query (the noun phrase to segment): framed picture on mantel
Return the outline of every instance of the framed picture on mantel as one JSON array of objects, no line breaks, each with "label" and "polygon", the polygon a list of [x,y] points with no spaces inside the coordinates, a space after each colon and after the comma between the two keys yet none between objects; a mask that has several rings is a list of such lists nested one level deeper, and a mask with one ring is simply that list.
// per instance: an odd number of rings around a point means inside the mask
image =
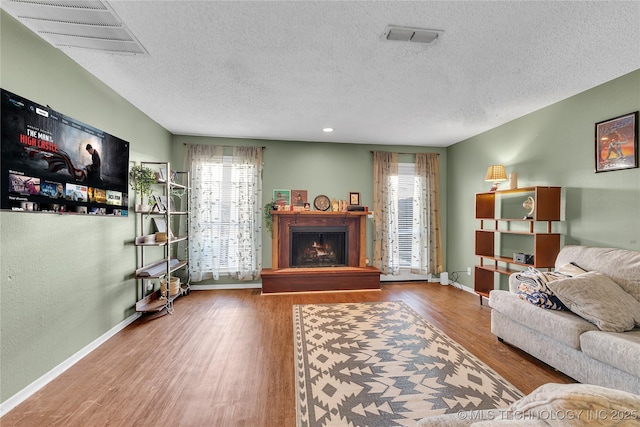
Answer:
[{"label": "framed picture on mantel", "polygon": [[293,204],[295,208],[296,207],[304,207],[304,204],[308,202],[307,197],[307,193],[308,194],[307,190],[291,190],[291,204]]},{"label": "framed picture on mantel", "polygon": [[349,192],[349,205],[360,205],[360,193],[358,192]]},{"label": "framed picture on mantel", "polygon": [[273,199],[275,203],[279,208],[290,205],[291,197],[291,190],[285,189],[273,189]]},{"label": "framed picture on mantel", "polygon": [[638,168],[638,111],[617,117],[601,122],[595,123],[595,173],[602,172],[625,169]]}]

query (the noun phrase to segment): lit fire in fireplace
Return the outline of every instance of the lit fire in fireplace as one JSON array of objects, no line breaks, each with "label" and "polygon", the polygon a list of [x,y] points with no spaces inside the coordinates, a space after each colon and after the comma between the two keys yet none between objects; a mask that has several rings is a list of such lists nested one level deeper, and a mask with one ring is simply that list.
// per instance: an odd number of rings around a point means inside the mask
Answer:
[{"label": "lit fire in fireplace", "polygon": [[342,265],[346,265],[346,228],[336,229],[335,228],[310,231],[307,227],[304,231],[295,230],[291,236],[291,252],[290,263],[292,267],[329,267]]},{"label": "lit fire in fireplace", "polygon": [[328,245],[324,245],[316,243],[318,242],[313,242],[312,246],[305,250],[305,257],[308,256],[313,259],[320,258],[324,258],[333,259],[335,255],[333,249]]}]

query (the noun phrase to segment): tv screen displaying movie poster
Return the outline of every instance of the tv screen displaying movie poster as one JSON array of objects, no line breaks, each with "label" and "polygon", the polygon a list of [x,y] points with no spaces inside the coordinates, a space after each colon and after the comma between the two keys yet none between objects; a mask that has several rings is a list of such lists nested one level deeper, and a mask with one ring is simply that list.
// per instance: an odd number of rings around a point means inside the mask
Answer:
[{"label": "tv screen displaying movie poster", "polygon": [[128,216],[128,187],[129,143],[121,139],[17,95],[1,89],[1,209],[14,211],[67,213],[93,215]]}]

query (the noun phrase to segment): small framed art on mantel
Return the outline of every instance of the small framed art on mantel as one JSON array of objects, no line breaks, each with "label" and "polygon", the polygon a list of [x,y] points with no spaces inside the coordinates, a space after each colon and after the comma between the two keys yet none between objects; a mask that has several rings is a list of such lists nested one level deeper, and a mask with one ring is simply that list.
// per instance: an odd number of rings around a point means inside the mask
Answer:
[{"label": "small framed art on mantel", "polygon": [[296,207],[304,207],[304,204],[308,202],[307,198],[308,194],[307,190],[291,190],[291,204],[293,204],[295,208]]},{"label": "small framed art on mantel", "polygon": [[602,172],[625,169],[638,168],[638,111],[617,117],[601,122],[595,123],[595,173]]},{"label": "small framed art on mantel", "polygon": [[349,205],[360,205],[360,193],[358,192],[349,192]]},{"label": "small framed art on mantel", "polygon": [[287,189],[273,189],[273,199],[275,203],[279,208],[279,211],[282,207],[290,205],[291,199],[291,190]]}]

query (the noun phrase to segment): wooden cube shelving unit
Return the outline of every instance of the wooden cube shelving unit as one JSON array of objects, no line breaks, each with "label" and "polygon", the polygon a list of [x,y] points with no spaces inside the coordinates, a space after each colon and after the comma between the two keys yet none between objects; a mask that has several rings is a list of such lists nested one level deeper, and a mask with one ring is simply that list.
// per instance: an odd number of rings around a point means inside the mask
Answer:
[{"label": "wooden cube shelving unit", "polygon": [[[494,283],[495,273],[509,275],[531,265],[535,268],[549,269],[553,268],[556,257],[560,249],[560,233],[552,233],[552,223],[560,220],[561,187],[548,187],[537,186],[483,193],[477,193],[475,197],[475,218],[480,220],[480,228],[475,231],[475,255],[479,257],[479,264],[474,267],[474,290],[479,295],[481,305],[483,298],[488,298],[490,291],[494,289]],[[512,257],[501,254],[496,250],[496,241],[503,234],[515,234],[529,236],[533,241],[533,265],[514,261]],[[518,218],[513,215],[499,216],[495,213],[500,210],[503,198],[518,194],[527,195],[534,197],[535,207],[533,218]],[[541,222],[546,224],[546,230],[538,231],[536,224]],[[511,228],[514,223],[525,224],[518,229]]]}]

